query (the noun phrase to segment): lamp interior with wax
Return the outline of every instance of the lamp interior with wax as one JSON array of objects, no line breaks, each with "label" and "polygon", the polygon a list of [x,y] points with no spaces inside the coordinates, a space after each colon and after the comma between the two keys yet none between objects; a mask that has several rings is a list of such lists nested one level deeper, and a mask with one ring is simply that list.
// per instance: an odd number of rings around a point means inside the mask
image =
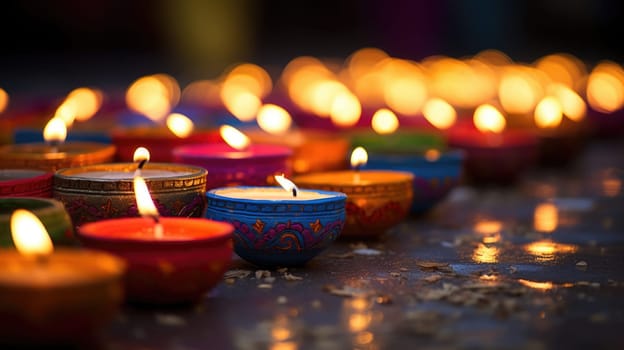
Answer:
[{"label": "lamp interior with wax", "polygon": [[55,345],[72,346],[92,339],[116,315],[123,300],[122,278],[125,272],[125,263],[120,259],[107,253],[85,249],[55,248],[42,223],[32,212],[24,209],[16,209],[11,216],[11,230],[17,250],[6,248],[0,249],[0,344],[15,346],[50,346]]},{"label": "lamp interior with wax", "polygon": [[138,209],[135,204],[135,195],[133,189],[133,178],[138,167],[142,169],[141,174],[145,178],[157,204],[160,213],[164,216],[189,217],[202,217],[204,212],[206,203],[205,197],[207,172],[204,168],[188,165],[169,163],[148,163],[150,154],[146,148],[140,147],[135,150],[135,161],[131,163],[110,163],[63,169],[57,171],[54,175],[54,198],[63,202],[72,219],[75,226],[98,220],[119,217],[132,217],[138,215]]},{"label": "lamp interior with wax", "polygon": [[207,189],[229,186],[243,185],[256,186],[262,186],[273,183],[273,176],[277,174],[284,174],[288,176],[292,173],[292,149],[288,146],[269,144],[251,144],[249,137],[230,125],[223,125],[220,129],[220,134],[227,143],[187,145],[175,148],[173,152],[174,158],[177,163],[188,164],[203,167],[210,173],[207,182]]},{"label": "lamp interior with wax", "polygon": [[475,109],[471,123],[459,123],[448,129],[446,135],[449,146],[463,150],[466,156],[464,167],[465,180],[474,184],[499,184],[504,185],[513,183],[519,179],[523,173],[534,165],[537,159],[538,153],[536,136],[529,131],[518,129],[506,129],[506,119],[494,105],[484,104]]},{"label": "lamp interior with wax", "polygon": [[361,166],[366,163],[368,157],[366,150],[360,147],[352,151],[351,162],[353,170],[321,172],[297,176],[294,180],[300,187],[342,192],[347,195],[346,210],[346,223],[341,237],[352,238],[371,238],[380,236],[392,227],[404,220],[408,214],[413,198],[413,185],[414,175],[410,172],[390,170],[360,170]]},{"label": "lamp interior with wax", "polygon": [[278,174],[276,181],[283,187],[237,186],[216,188],[207,192],[208,203],[206,213],[206,218],[231,223],[234,227],[234,249],[238,256],[257,266],[270,268],[302,265],[319,254],[338,238],[344,226],[346,213],[345,209],[346,195],[340,192],[311,189],[299,189],[294,183],[283,176]]},{"label": "lamp interior with wax", "polygon": [[151,197],[146,181],[141,174],[144,170],[134,173],[133,186],[136,196],[136,201],[141,217],[133,217],[110,219],[87,223],[77,228],[77,237],[84,246],[109,252],[122,258],[129,264],[125,280],[125,287],[127,302],[143,304],[183,304],[196,303],[211,289],[218,283],[230,265],[232,254],[232,234],[233,228],[230,224],[199,218],[161,217]]},{"label": "lamp interior with wax", "polygon": [[64,121],[56,117],[49,121],[44,130],[44,135],[45,143],[29,143],[0,146],[0,167],[7,169],[38,169],[53,172],[62,168],[66,168],[87,165],[103,163],[112,161],[116,150],[114,145],[94,142],[64,142],[68,131]]}]

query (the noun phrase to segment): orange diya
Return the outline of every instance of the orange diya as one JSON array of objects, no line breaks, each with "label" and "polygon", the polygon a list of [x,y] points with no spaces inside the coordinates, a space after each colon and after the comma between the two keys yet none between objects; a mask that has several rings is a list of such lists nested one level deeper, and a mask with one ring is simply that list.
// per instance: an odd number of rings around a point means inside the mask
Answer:
[{"label": "orange diya", "polygon": [[103,252],[73,249],[58,249],[54,248],[44,226],[34,214],[24,209],[18,209],[13,214],[11,220],[12,235],[17,249],[0,249],[0,344],[9,346],[70,345],[88,341],[115,316],[123,299],[122,278],[125,271],[125,264],[121,259]]},{"label": "orange diya", "polygon": [[7,145],[0,147],[0,167],[6,169],[38,169],[53,172],[62,168],[102,163],[112,161],[115,153],[115,146],[96,142],[64,142],[67,134],[67,127],[62,119],[55,117],[49,121],[44,130],[44,138],[47,143],[30,143]]},{"label": "orange diya", "polygon": [[125,288],[127,299],[130,303],[153,304],[181,304],[198,302],[202,296],[218,283],[229,266],[233,252],[232,239],[233,226],[228,223],[218,222],[201,218],[188,218],[160,217],[146,184],[139,171],[134,179],[134,187],[138,209],[142,217],[111,219],[88,223],[78,227],[77,237],[84,246],[109,252],[122,258],[129,264],[125,280]]},{"label": "orange diya", "polygon": [[322,172],[308,174],[295,177],[294,181],[302,188],[341,192],[347,194],[346,211],[346,222],[341,237],[350,238],[370,238],[379,236],[405,219],[409,212],[413,197],[413,174],[409,172],[384,170],[359,170],[360,166],[367,162],[367,153],[363,148],[359,147],[352,152],[351,163],[354,170]]}]

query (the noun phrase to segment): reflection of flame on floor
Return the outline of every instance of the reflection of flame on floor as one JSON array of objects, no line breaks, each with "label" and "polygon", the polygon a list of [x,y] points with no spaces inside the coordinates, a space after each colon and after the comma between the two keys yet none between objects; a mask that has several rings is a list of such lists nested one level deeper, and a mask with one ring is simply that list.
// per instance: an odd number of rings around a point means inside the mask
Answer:
[{"label": "reflection of flame on floor", "polygon": [[522,279],[518,279],[517,281],[521,284],[527,287],[534,289],[541,290],[545,291],[550,290],[556,287],[571,287],[575,284],[571,283],[555,284],[553,282],[547,281],[540,282]]},{"label": "reflection of flame on floor", "polygon": [[578,247],[574,245],[558,243],[548,240],[543,240],[541,241],[537,241],[524,246],[524,250],[529,253],[537,257],[537,261],[551,261],[555,259],[555,255],[560,254],[558,255],[564,254],[573,253],[577,251]]},{"label": "reflection of flame on floor", "polygon": [[498,263],[498,256],[500,252],[499,248],[495,246],[490,246],[480,243],[475,249],[472,256],[473,261],[480,263]]}]

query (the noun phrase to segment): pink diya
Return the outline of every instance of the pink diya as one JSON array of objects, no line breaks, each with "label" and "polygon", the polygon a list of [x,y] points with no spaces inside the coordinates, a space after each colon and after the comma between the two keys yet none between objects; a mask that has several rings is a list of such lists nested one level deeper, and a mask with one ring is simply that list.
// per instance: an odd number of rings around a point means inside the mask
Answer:
[{"label": "pink diya", "polygon": [[132,161],[134,151],[137,147],[142,146],[150,149],[152,156],[152,161],[157,162],[173,162],[172,149],[190,144],[211,143],[221,142],[221,138],[217,130],[195,130],[191,120],[182,114],[174,113],[167,118],[167,128],[160,127],[142,126],[130,128],[117,128],[111,132],[111,139],[117,150],[115,157],[117,161]]},{"label": "pink diya", "polygon": [[143,217],[110,219],[83,224],[77,231],[77,236],[82,245],[114,254],[127,262],[128,267],[124,282],[127,301],[132,303],[151,304],[185,304],[198,302],[204,294],[218,283],[229,266],[233,254],[232,241],[233,226],[227,223],[218,222],[202,218],[188,218],[160,217],[144,180],[139,173],[134,177],[134,187],[138,209]]},{"label": "pink diya", "polygon": [[292,163],[291,159],[293,152],[290,147],[280,145],[264,144],[251,144],[248,137],[233,127],[224,124],[220,130],[222,136],[227,143],[187,145],[179,147],[173,150],[174,162],[204,167],[208,172],[206,190],[221,187],[243,185],[256,185],[261,186],[274,183],[274,175],[283,174],[287,176],[292,173]]},{"label": "pink diya", "polygon": [[32,212],[22,209],[16,209],[11,216],[11,232],[16,249],[0,248],[0,343],[8,347],[57,346],[72,348],[77,345],[91,341],[116,315],[123,300],[122,277],[125,272],[125,263],[120,259],[108,253],[84,249],[54,248],[44,226]]},{"label": "pink diya", "polygon": [[47,198],[52,197],[53,173],[44,170],[24,169],[4,169],[0,171],[0,197],[40,197]]},{"label": "pink diya", "polygon": [[459,122],[454,126],[448,129],[446,133],[447,141],[450,147],[461,149],[465,152],[464,173],[468,181],[481,184],[509,184],[518,180],[522,173],[534,166],[538,155],[538,140],[534,134],[524,130],[505,130],[505,119],[495,107],[485,104],[476,109],[473,117],[474,125]]}]

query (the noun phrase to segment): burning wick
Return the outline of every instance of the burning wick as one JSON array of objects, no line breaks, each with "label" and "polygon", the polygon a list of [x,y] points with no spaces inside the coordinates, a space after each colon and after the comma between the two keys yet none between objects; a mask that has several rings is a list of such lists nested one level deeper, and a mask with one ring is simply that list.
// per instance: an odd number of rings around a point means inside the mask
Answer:
[{"label": "burning wick", "polygon": [[44,139],[49,145],[52,153],[56,153],[59,151],[58,149],[61,143],[65,141],[67,134],[67,128],[64,121],[62,119],[54,117],[47,123],[43,131],[43,135]]},{"label": "burning wick", "polygon": [[360,182],[360,169],[362,165],[366,164],[368,159],[368,155],[366,151],[363,147],[356,147],[353,151],[351,155],[351,159],[350,161],[351,165],[354,170],[354,182]]},{"label": "burning wick", "polygon": [[135,151],[133,155],[133,158],[134,162],[138,162],[137,168],[135,172],[135,176],[141,176],[141,171],[145,164],[149,161],[150,157],[150,154],[148,150],[144,147],[138,147]]},{"label": "burning wick", "polygon": [[296,185],[291,181],[285,178],[286,177],[282,174],[283,175],[275,175],[274,177],[277,182],[287,191],[291,191],[293,196],[293,197],[297,197],[298,189]]}]

